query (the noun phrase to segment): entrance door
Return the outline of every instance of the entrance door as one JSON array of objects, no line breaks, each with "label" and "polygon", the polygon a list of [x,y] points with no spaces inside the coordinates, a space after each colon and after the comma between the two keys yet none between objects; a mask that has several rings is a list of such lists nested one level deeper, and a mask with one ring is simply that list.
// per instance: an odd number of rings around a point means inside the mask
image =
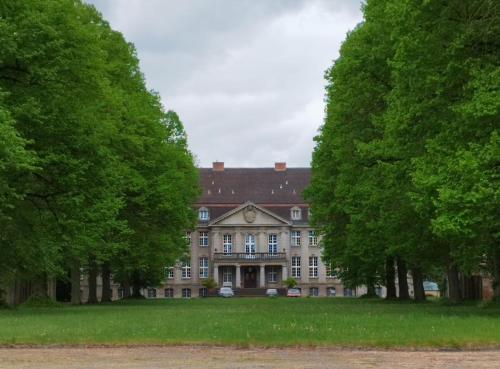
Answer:
[{"label": "entrance door", "polygon": [[244,267],[243,272],[243,282],[244,288],[256,288],[257,286],[257,268],[255,267],[249,266],[251,267]]}]

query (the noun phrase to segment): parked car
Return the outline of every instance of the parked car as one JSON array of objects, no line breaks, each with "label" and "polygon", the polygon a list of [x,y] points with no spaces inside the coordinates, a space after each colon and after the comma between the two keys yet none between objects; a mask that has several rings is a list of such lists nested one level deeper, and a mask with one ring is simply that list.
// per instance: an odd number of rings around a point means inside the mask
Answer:
[{"label": "parked car", "polygon": [[278,292],[277,289],[273,288],[269,289],[266,290],[266,295],[269,297],[274,297],[278,296]]},{"label": "parked car", "polygon": [[221,287],[219,291],[219,296],[224,297],[233,297],[234,295],[233,289],[230,287]]},{"label": "parked car", "polygon": [[301,297],[301,293],[300,289],[296,288],[289,288],[287,292],[287,297]]}]

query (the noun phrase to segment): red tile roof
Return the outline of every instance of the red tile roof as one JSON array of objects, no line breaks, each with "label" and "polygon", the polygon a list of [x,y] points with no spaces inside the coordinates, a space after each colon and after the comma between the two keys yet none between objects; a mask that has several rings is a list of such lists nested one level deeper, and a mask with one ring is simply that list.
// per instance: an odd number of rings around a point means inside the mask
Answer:
[{"label": "red tile roof", "polygon": [[304,189],[309,185],[311,173],[310,168],[288,168],[283,171],[277,171],[273,168],[226,168],[222,171],[214,171],[210,168],[200,168],[200,180],[203,193],[197,204],[199,206],[204,205],[212,207],[212,205],[224,206],[223,212],[228,211],[228,207],[233,207],[248,201],[268,207],[275,207],[272,205],[294,205],[307,204],[302,195]]}]

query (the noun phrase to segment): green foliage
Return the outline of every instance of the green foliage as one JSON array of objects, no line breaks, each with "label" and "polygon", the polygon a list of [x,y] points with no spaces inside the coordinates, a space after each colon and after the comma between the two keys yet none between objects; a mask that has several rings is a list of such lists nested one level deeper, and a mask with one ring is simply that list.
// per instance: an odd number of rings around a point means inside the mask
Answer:
[{"label": "green foliage", "polygon": [[205,288],[209,289],[213,289],[217,287],[217,284],[213,278],[207,278],[202,281],[202,284]]},{"label": "green foliage", "polygon": [[295,288],[297,286],[297,282],[295,278],[289,277],[283,281],[283,284],[288,288]]},{"label": "green foliage", "polygon": [[110,263],[113,273],[125,279],[147,275],[141,282],[160,279],[165,265],[183,253],[185,230],[193,227],[195,216],[190,206],[198,194],[197,174],[181,121],[173,111],[165,112],[157,95],[147,90],[134,47],[109,25],[93,7],[74,0],[25,0],[0,5],[0,169],[0,280],[34,280],[64,274],[70,265],[80,265],[87,269],[89,263]]},{"label": "green foliage", "polygon": [[22,304],[21,307],[26,308],[59,308],[63,306],[63,304],[45,296],[32,296]]},{"label": "green foliage", "polygon": [[348,35],[341,49],[340,56],[327,72],[327,107],[325,121],[316,140],[312,166],[313,172],[312,183],[306,194],[312,203],[313,223],[322,230],[325,260],[338,268],[346,285],[373,284],[381,280],[386,256],[404,259],[409,268],[432,274],[448,265],[457,264],[464,273],[478,272],[485,266],[500,283],[499,200],[500,177],[498,169],[499,147],[500,56],[497,36],[500,32],[500,15],[498,4],[491,0],[420,1],[372,0],[364,6],[365,21]]}]

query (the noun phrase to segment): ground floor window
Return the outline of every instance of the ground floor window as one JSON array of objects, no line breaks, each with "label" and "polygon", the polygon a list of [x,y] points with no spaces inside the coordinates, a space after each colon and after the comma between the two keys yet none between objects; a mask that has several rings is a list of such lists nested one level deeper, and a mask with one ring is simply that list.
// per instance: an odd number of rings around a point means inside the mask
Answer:
[{"label": "ground floor window", "polygon": [[311,287],[309,290],[309,296],[315,297],[319,296],[319,288],[315,287]]},{"label": "ground floor window", "polygon": [[155,288],[148,288],[147,291],[147,297],[150,298],[156,298],[157,294],[157,292]]},{"label": "ground floor window", "polygon": [[353,289],[349,288],[344,288],[344,296],[347,297],[354,297],[355,295],[355,291]]},{"label": "ground floor window", "polygon": [[182,297],[185,298],[191,298],[191,289],[189,288],[183,288],[182,291]]},{"label": "ground floor window", "polygon": [[327,296],[331,297],[335,297],[336,295],[336,287],[327,287]]},{"label": "ground floor window", "polygon": [[199,297],[207,297],[208,295],[208,289],[206,288],[200,288],[199,291]]},{"label": "ground floor window", "polygon": [[278,278],[278,267],[272,266],[270,267],[268,267],[268,282],[275,283],[273,282],[277,282]]},{"label": "ground floor window", "polygon": [[223,269],[223,282],[228,283],[233,281],[233,276],[232,269],[231,267],[227,267]]},{"label": "ground floor window", "polygon": [[168,288],[164,289],[164,297],[167,298],[173,298],[174,296],[174,292],[173,288]]}]

